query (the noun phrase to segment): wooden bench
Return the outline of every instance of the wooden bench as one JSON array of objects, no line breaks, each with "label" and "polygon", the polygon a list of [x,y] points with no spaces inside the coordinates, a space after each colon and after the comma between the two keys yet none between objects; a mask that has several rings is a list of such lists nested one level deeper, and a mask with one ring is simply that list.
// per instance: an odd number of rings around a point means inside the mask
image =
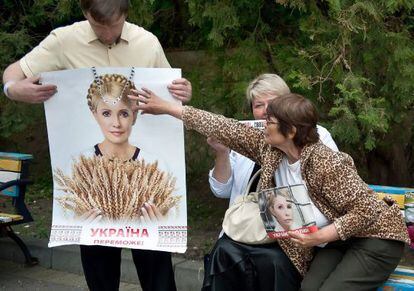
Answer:
[{"label": "wooden bench", "polygon": [[414,290],[414,269],[412,268],[399,266],[396,269],[391,275],[385,284],[379,288],[378,287],[378,291],[403,291]]},{"label": "wooden bench", "polygon": [[33,257],[26,245],[18,235],[13,231],[12,226],[33,221],[33,219],[25,203],[25,193],[27,185],[31,183],[28,178],[29,169],[28,169],[30,160],[32,159],[32,155],[25,154],[0,152],[0,195],[6,199],[5,204],[11,201],[12,211],[8,210],[7,212],[0,211],[0,235],[9,237],[16,242],[22,251],[25,257],[25,261],[27,265],[34,265],[38,263],[38,259]]},{"label": "wooden bench", "polygon": [[[414,262],[411,257],[414,257],[414,250],[411,250],[406,246],[405,255],[400,264],[385,283],[377,291],[399,291],[414,290]],[[373,185],[369,185],[378,195],[378,199],[383,199],[384,196],[389,196],[394,199],[403,213],[406,206],[405,196],[406,198],[406,193],[414,193],[414,189],[412,188],[393,187],[385,186]]]}]

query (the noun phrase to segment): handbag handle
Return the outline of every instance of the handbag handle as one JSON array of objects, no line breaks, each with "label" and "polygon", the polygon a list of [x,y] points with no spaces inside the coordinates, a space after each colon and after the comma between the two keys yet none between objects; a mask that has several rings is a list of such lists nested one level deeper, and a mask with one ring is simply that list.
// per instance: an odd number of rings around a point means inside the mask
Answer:
[{"label": "handbag handle", "polygon": [[[249,194],[250,190],[251,187],[255,179],[261,174],[262,170],[263,169],[259,169],[250,179],[246,188],[245,192],[243,196],[245,196]],[[255,191],[256,192],[260,191],[260,189],[259,184],[257,188]]]}]

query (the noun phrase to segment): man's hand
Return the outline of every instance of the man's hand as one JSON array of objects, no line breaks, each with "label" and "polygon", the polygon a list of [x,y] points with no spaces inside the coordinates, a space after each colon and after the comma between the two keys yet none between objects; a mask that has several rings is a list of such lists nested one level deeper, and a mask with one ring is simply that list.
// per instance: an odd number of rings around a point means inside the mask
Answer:
[{"label": "man's hand", "polygon": [[40,77],[39,76],[35,77],[32,77],[17,81],[8,87],[8,95],[10,99],[30,103],[41,103],[47,100],[54,95],[57,91],[57,87],[54,85],[40,85],[39,82]]},{"label": "man's hand", "polygon": [[192,95],[192,87],[191,82],[184,78],[180,78],[182,79],[177,79],[172,82],[168,87],[169,92],[173,95],[172,96],[181,101],[184,103],[188,103],[191,99]]}]

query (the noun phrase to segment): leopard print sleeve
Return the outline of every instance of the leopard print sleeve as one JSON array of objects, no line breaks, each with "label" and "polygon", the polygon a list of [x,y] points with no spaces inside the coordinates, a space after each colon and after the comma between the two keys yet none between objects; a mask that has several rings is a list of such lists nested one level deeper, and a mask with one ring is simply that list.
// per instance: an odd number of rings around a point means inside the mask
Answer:
[{"label": "leopard print sleeve", "polygon": [[188,106],[184,106],[182,119],[187,129],[193,129],[206,136],[216,138],[223,144],[243,155],[261,164],[261,154],[264,150],[265,144],[262,130],[252,128],[246,126],[234,119],[227,118],[221,115],[215,114]]},{"label": "leopard print sleeve", "polygon": [[366,229],[378,220],[382,207],[378,203],[376,195],[371,191],[363,180],[359,176],[353,164],[352,160],[349,156],[342,153],[332,153],[325,162],[329,165],[325,168],[325,174],[323,180],[322,192],[321,194],[330,205],[339,215],[333,222],[339,235],[340,239],[345,240],[356,234]]}]

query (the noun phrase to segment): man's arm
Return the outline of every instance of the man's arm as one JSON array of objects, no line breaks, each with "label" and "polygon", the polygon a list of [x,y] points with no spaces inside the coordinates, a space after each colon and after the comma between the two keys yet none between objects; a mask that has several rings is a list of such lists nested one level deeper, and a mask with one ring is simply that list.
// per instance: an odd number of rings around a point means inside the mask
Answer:
[{"label": "man's arm", "polygon": [[17,61],[6,68],[3,75],[3,83],[5,87],[5,93],[7,97],[13,100],[18,101],[30,103],[40,103],[46,101],[56,93],[57,89],[56,85],[43,85],[39,84],[40,77],[38,76],[27,78],[24,73],[20,66],[19,61]]},{"label": "man's arm", "polygon": [[3,75],[3,82],[4,84],[9,81],[24,80],[26,77],[23,71],[20,66],[19,61],[15,61],[17,62],[13,63],[6,68]]}]

